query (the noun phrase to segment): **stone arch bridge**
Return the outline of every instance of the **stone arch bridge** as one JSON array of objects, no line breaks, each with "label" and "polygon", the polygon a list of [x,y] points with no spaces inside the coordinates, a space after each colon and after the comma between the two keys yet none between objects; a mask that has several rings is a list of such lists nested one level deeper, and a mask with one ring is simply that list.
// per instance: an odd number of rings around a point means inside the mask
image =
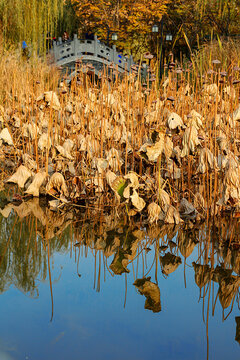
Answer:
[{"label": "stone arch bridge", "polygon": [[[95,74],[97,76],[103,71],[104,67],[111,67],[121,74],[126,72],[130,74],[134,68],[136,72],[136,65],[133,60],[132,56],[127,57],[118,52],[115,45],[111,48],[98,40],[96,35],[94,36],[94,40],[85,39],[85,40],[78,39],[76,33],[72,41],[62,42],[61,38],[53,43],[53,53],[55,62],[57,65],[68,69],[69,73],[69,81],[75,76],[76,70],[76,62],[80,59],[82,63],[90,63],[93,65]],[[146,79],[148,70],[146,64],[142,64],[140,71],[142,77]]]}]

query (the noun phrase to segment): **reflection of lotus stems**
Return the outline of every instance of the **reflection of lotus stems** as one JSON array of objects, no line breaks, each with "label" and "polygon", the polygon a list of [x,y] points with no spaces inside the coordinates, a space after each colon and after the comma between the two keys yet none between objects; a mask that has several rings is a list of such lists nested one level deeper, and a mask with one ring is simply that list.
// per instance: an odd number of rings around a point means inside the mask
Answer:
[{"label": "reflection of lotus stems", "polygon": [[[50,321],[54,320],[53,319],[53,306],[54,308],[53,295],[52,284],[51,275],[50,258],[50,253],[49,240],[50,239],[46,238],[47,246],[48,265],[49,277],[49,281],[51,297],[52,311],[51,315],[51,319]],[[46,234],[48,234],[48,231],[46,231]],[[45,227],[48,227],[48,223],[47,226]]]}]

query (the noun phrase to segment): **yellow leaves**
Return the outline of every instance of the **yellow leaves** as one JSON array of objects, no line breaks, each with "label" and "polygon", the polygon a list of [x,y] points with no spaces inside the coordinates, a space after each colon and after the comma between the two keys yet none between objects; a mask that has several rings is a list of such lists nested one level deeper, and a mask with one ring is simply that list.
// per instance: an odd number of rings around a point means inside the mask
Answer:
[{"label": "yellow leaves", "polygon": [[129,35],[137,30],[144,34],[149,33],[149,27],[155,22],[160,22],[162,16],[166,11],[166,5],[170,0],[121,0],[123,1],[115,0],[110,1],[104,0],[94,0],[90,1],[86,0],[71,0],[75,8],[80,21],[80,22],[84,24],[86,28],[93,29],[97,29],[98,34],[102,36],[106,39],[107,35],[107,29],[119,31],[119,41],[129,39]]}]

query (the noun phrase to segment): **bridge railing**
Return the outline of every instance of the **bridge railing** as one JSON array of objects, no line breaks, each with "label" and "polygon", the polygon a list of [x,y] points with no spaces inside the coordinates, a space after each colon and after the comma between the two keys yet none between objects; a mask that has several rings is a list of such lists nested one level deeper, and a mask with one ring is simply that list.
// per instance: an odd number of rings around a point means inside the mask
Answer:
[{"label": "bridge railing", "polygon": [[53,46],[53,50],[55,61],[58,65],[63,65],[68,63],[73,62],[80,58],[97,61],[101,62],[106,65],[114,64],[119,72],[125,72],[123,71],[131,72],[131,67],[134,63],[132,56],[128,57],[124,56],[116,50],[116,46],[111,47],[107,46],[99,41],[96,35],[94,36],[94,40],[90,40],[86,39],[84,40],[78,39],[76,33],[72,41],[62,42],[61,38],[54,42]]}]

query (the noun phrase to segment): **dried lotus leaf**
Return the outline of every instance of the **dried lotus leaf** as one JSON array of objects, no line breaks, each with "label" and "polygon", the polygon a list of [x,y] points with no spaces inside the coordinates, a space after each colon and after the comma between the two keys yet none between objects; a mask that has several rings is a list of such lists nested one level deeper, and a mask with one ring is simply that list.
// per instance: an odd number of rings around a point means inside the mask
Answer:
[{"label": "dried lotus leaf", "polygon": [[26,182],[32,175],[32,174],[25,166],[21,165],[20,166],[17,170],[7,181],[8,182],[15,183],[21,188],[23,188]]},{"label": "dried lotus leaf", "polygon": [[233,121],[240,121],[240,104],[237,109],[233,112]]},{"label": "dried lotus leaf", "polygon": [[71,103],[68,103],[65,108],[65,111],[71,114],[73,112],[73,108]]},{"label": "dried lotus leaf", "polygon": [[218,92],[218,86],[216,84],[212,84],[208,85],[206,83],[203,87],[203,94],[206,95],[211,96],[215,96]]},{"label": "dried lotus leaf", "polygon": [[139,183],[137,174],[135,172],[131,172],[124,176],[124,180],[125,179],[130,181],[126,187],[125,188],[123,192],[123,197],[129,200],[131,193],[130,189],[135,189],[139,188]]},{"label": "dried lotus leaf", "polygon": [[223,136],[219,136],[216,138],[218,146],[220,150],[221,151],[222,151],[224,155],[227,155],[229,147],[226,137]]},{"label": "dried lotus leaf", "polygon": [[110,268],[116,275],[120,275],[123,273],[127,273],[131,272],[127,269],[128,259],[126,259],[125,254],[122,252],[124,251],[120,251],[116,253],[112,262],[110,266]]},{"label": "dried lotus leaf", "polygon": [[66,150],[63,146],[59,145],[57,145],[56,148],[57,150],[60,154],[62,156],[69,160],[74,160],[74,159],[68,150]]},{"label": "dried lotus leaf", "polygon": [[8,218],[8,217],[10,214],[13,208],[13,205],[11,203],[7,204],[3,209],[0,209],[0,212],[3,217]]},{"label": "dried lotus leaf", "polygon": [[117,175],[113,172],[109,170],[108,170],[106,174],[106,178],[107,182],[110,187],[112,186],[112,184],[117,177]]},{"label": "dried lotus leaf", "polygon": [[74,146],[74,142],[70,139],[68,139],[64,142],[63,147],[67,152],[71,153],[71,150],[72,152]]},{"label": "dried lotus leaf", "polygon": [[192,253],[198,241],[196,239],[192,239],[190,238],[188,233],[182,230],[181,229],[178,233],[178,247],[181,253],[185,258],[189,257]]},{"label": "dried lotus leaf", "polygon": [[220,202],[221,203],[225,205],[227,205],[228,201],[231,201],[231,203],[239,204],[240,202],[240,169],[239,167],[235,167],[235,163],[229,159],[226,169],[223,181],[224,188],[223,189],[223,197]]},{"label": "dried lotus leaf", "polygon": [[165,212],[167,211],[170,205],[170,198],[168,194],[165,190],[161,189],[159,191],[159,204],[162,210]]},{"label": "dried lotus leaf", "polygon": [[209,266],[210,265],[202,265],[194,262],[192,263],[195,273],[195,281],[198,287],[201,288],[206,285],[210,281],[211,277],[211,270]]},{"label": "dried lotus leaf", "polygon": [[120,156],[118,150],[114,149],[116,148],[111,148],[108,153],[107,155],[107,159],[109,167],[114,171],[118,171],[121,167],[123,163],[123,161]]},{"label": "dried lotus leaf", "polygon": [[5,143],[11,146],[13,145],[13,141],[8,129],[9,128],[4,128],[0,133],[0,139]]},{"label": "dried lotus leaf", "polygon": [[140,197],[135,189],[133,191],[133,195],[130,196],[133,206],[135,207],[138,212],[141,212],[145,206],[146,204],[143,198]]},{"label": "dried lotus leaf", "polygon": [[97,171],[101,174],[107,169],[108,165],[108,164],[107,160],[106,160],[102,158],[93,158],[92,161],[92,168],[97,168]]},{"label": "dried lotus leaf", "polygon": [[166,215],[164,219],[164,222],[170,224],[178,224],[183,221],[180,219],[180,215],[176,208],[171,205],[170,205],[167,210]]},{"label": "dried lotus leaf", "polygon": [[184,124],[181,117],[180,117],[177,113],[174,112],[170,113],[167,120],[167,124],[170,130],[173,130],[179,128],[184,128]]},{"label": "dried lotus leaf", "polygon": [[125,188],[123,192],[123,196],[125,199],[129,199],[131,195],[130,190],[131,189],[130,186],[129,186],[125,187]]},{"label": "dried lotus leaf", "polygon": [[218,168],[222,171],[225,169],[228,163],[228,159],[227,156],[222,155],[220,154],[217,159]]},{"label": "dried lotus leaf", "polygon": [[210,170],[215,170],[213,169],[219,170],[218,167],[217,160],[216,158],[208,148],[205,148],[200,151],[199,161],[199,165],[196,171],[198,174],[198,172],[202,173],[202,174],[206,172],[207,168]]},{"label": "dried lotus leaf", "polygon": [[55,210],[55,212],[58,208],[60,204],[60,200],[56,199],[58,200],[52,200],[48,202],[49,205],[51,210]]},{"label": "dried lotus leaf", "polygon": [[194,197],[194,206],[197,210],[201,210],[205,209],[205,201],[201,193],[199,192],[197,192]]},{"label": "dried lotus leaf", "polygon": [[224,309],[230,306],[231,303],[239,287],[240,283],[240,278],[237,276],[231,275],[231,276],[221,279],[220,283],[219,284],[219,299],[221,304],[223,308]]},{"label": "dried lotus leaf", "polygon": [[190,154],[191,153],[193,154],[195,151],[195,147],[201,144],[198,138],[198,132],[195,126],[191,126],[187,128],[186,129],[184,133],[182,142],[183,148],[181,153],[181,157],[185,157],[185,156]]},{"label": "dried lotus leaf", "polygon": [[139,186],[138,175],[134,172],[129,172],[128,174],[124,176],[124,179],[128,179],[130,180],[130,184],[129,184],[132,188],[137,189]]},{"label": "dried lotus leaf", "polygon": [[30,137],[31,139],[35,139],[37,134],[39,133],[39,129],[37,125],[33,123],[34,124],[29,123],[31,124],[24,124],[22,128],[24,138],[25,137]]},{"label": "dried lotus leaf", "polygon": [[179,206],[179,211],[181,215],[181,216],[185,216],[194,214],[196,213],[196,209],[194,207],[186,198],[182,198]]},{"label": "dried lotus leaf", "polygon": [[106,174],[106,179],[108,184],[114,192],[119,202],[122,196],[123,198],[123,194],[125,187],[126,189],[127,184],[126,180],[122,177],[120,176],[116,176],[112,171],[108,170]]},{"label": "dried lotus leaf", "polygon": [[52,189],[55,190],[61,194],[68,196],[68,190],[66,185],[65,180],[62,174],[58,172],[55,172],[51,177],[46,187],[46,190],[49,192],[51,192]]},{"label": "dried lotus leaf", "polygon": [[161,213],[161,209],[159,205],[153,202],[149,204],[147,208],[148,214],[148,222],[151,224],[155,222],[156,224],[159,219],[160,213]]},{"label": "dried lotus leaf", "polygon": [[59,101],[58,97],[56,93],[52,91],[49,91],[44,93],[45,101],[49,103],[47,104],[52,107],[55,110],[59,110],[61,109],[61,105]]},{"label": "dried lotus leaf", "polygon": [[42,152],[45,149],[50,148],[52,143],[50,136],[46,133],[43,133],[40,137],[38,143],[38,147]]},{"label": "dried lotus leaf", "polygon": [[37,165],[36,161],[33,160],[29,154],[26,153],[22,155],[23,165],[27,167],[30,171],[33,171],[37,169]]},{"label": "dried lotus leaf", "polygon": [[122,197],[123,197],[123,193],[125,188],[126,188],[127,184],[126,186],[126,181],[123,177],[119,176],[113,181],[111,186],[114,191],[119,195]]},{"label": "dried lotus leaf", "polygon": [[162,272],[167,275],[175,271],[182,262],[181,258],[178,256],[176,256],[168,252],[164,256],[160,256],[160,260],[162,267]]},{"label": "dried lotus leaf", "polygon": [[104,190],[104,185],[102,176],[98,174],[96,174],[93,180],[93,183],[95,187],[95,192],[103,192]]},{"label": "dried lotus leaf", "polygon": [[163,151],[166,158],[167,159],[168,159],[172,156],[173,148],[173,143],[170,137],[166,135],[164,143],[164,147]]},{"label": "dried lotus leaf", "polygon": [[193,126],[195,126],[197,130],[203,126],[203,121],[202,123],[203,118],[201,114],[200,114],[194,110],[192,110],[189,115],[191,120],[188,122]]},{"label": "dried lotus leaf", "polygon": [[13,205],[13,208],[16,213],[20,219],[24,218],[30,215],[31,213],[31,209],[28,204],[28,202],[22,202],[21,204],[17,206]]},{"label": "dried lotus leaf", "polygon": [[166,166],[167,171],[165,173],[165,178],[172,178],[176,180],[181,178],[181,169],[177,167],[177,166],[172,159],[168,159]]},{"label": "dried lotus leaf", "polygon": [[158,285],[150,281],[151,277],[147,277],[149,278],[138,279],[137,278],[133,284],[134,285],[135,285],[141,295],[144,295],[146,298],[145,305],[145,309],[147,309],[153,311],[154,313],[162,311],[161,310],[160,291]]},{"label": "dried lotus leaf", "polygon": [[238,317],[235,317],[236,325],[236,332],[235,339],[240,345],[240,316],[236,316]]},{"label": "dried lotus leaf", "polygon": [[45,171],[41,171],[34,175],[33,181],[32,182],[29,186],[25,192],[26,193],[35,197],[39,197],[39,190],[42,185],[46,179],[47,176]]},{"label": "dried lotus leaf", "polygon": [[224,94],[228,95],[228,99],[232,99],[234,100],[236,96],[236,94],[235,89],[231,86],[226,86],[223,91],[224,91]]},{"label": "dried lotus leaf", "polygon": [[162,153],[164,148],[164,134],[161,134],[160,140],[154,144],[152,145],[148,145],[146,148],[146,154],[149,161],[153,162],[157,162],[157,161],[159,157]]}]

